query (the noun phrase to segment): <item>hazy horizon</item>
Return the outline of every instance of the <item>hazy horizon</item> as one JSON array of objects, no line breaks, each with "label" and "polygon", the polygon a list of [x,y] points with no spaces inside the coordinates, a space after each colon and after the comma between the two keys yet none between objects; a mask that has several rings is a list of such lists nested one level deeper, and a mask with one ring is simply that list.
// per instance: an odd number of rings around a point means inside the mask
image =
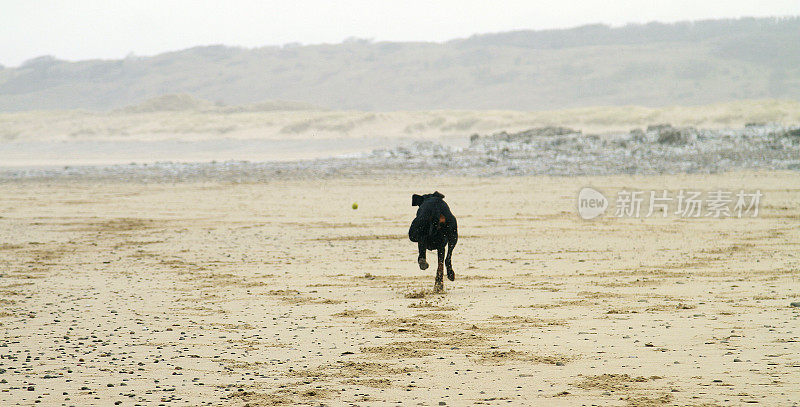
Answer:
[{"label": "hazy horizon", "polygon": [[502,10],[478,1],[446,1],[429,4],[421,1],[399,4],[374,3],[361,1],[288,3],[243,1],[221,3],[209,2],[198,8],[194,2],[176,1],[163,5],[148,1],[133,3],[86,0],[68,3],[47,5],[1,1],[4,11],[0,18],[0,66],[16,67],[33,58],[48,55],[61,60],[120,59],[129,55],[150,56],[199,46],[222,45],[231,47],[254,48],[295,44],[307,45],[340,43],[350,38],[392,42],[443,42],[480,34],[527,30],[565,29],[594,24],[604,24],[613,27],[654,22],[667,23],[743,17],[788,17],[798,15],[797,1],[774,1],[758,4],[742,1],[710,1],[702,2],[680,1],[658,4],[632,0],[618,1],[611,4],[601,1],[516,1],[504,3]]}]

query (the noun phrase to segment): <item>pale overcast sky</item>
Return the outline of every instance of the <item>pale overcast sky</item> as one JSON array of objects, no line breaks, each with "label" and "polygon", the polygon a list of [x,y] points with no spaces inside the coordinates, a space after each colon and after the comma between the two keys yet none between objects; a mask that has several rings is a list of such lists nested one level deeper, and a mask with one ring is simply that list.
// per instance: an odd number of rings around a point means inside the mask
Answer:
[{"label": "pale overcast sky", "polygon": [[442,41],[480,33],[527,29],[565,28],[594,23],[604,23],[617,26],[629,23],[664,22],[749,16],[781,16],[800,15],[800,0],[728,0],[724,1],[684,0],[560,0],[556,1],[532,0],[481,1],[463,0],[419,1],[342,0],[270,1],[240,0],[215,1],[197,0],[38,0],[0,0],[0,65],[15,66],[32,57],[50,55],[63,59],[121,58],[131,53],[144,56],[201,45],[219,44],[248,47],[294,43],[337,43],[349,37],[369,38],[378,41]]}]

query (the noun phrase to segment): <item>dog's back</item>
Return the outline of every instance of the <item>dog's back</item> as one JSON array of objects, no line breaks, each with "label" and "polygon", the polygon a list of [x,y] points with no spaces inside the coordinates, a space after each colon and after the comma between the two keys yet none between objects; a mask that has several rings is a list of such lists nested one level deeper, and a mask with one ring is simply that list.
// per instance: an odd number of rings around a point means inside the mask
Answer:
[{"label": "dog's back", "polygon": [[[450,208],[444,200],[444,196],[437,191],[431,194],[421,195],[413,195],[411,198],[411,206],[419,206],[416,218],[411,222],[411,226],[408,230],[408,238],[413,242],[418,242],[422,239],[427,238],[432,245],[438,244],[441,239],[449,236],[442,236],[457,233],[457,225],[455,216],[450,212]],[[441,224],[443,228],[437,228],[437,224]]]}]

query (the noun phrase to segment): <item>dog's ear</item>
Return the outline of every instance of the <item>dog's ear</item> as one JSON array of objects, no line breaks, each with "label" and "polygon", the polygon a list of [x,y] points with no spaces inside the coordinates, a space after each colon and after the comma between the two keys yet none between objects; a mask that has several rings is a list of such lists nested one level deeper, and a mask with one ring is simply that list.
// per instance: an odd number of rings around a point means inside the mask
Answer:
[{"label": "dog's ear", "polygon": [[445,196],[437,191],[436,191],[432,194],[431,195],[435,197],[442,198],[442,200]]},{"label": "dog's ear", "polygon": [[424,199],[421,195],[415,194],[413,194],[412,197],[412,206],[420,206]]}]

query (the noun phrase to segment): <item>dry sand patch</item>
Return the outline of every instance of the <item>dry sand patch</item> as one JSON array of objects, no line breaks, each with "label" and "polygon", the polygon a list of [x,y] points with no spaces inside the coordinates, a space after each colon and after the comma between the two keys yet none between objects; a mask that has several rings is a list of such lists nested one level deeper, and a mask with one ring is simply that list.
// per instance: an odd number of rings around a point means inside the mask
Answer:
[{"label": "dry sand patch", "polygon": [[[101,184],[20,182],[0,184],[0,404],[85,405],[235,405],[457,405],[735,405],[754,402],[767,405],[791,405],[800,399],[800,308],[789,305],[800,300],[798,243],[800,239],[800,177],[790,172],[705,175],[581,177],[339,179],[278,181],[265,184]],[[575,214],[575,193],[586,184],[613,190],[622,187],[727,187],[762,188],[765,194],[763,216],[751,219],[603,219],[586,223]],[[453,259],[457,277],[444,294],[432,294],[433,272],[417,270],[414,245],[402,238],[413,214],[408,195],[435,189],[445,192],[463,233]]]}]

